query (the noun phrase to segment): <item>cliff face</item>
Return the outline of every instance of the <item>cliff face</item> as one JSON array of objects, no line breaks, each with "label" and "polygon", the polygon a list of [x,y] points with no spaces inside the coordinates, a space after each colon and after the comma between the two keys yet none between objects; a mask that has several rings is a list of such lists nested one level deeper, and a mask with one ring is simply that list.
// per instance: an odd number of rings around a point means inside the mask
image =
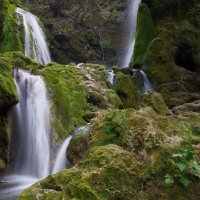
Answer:
[{"label": "cliff face", "polygon": [[113,0],[115,1],[98,0],[90,1],[86,0],[82,1],[77,0],[71,1],[59,1],[60,3],[53,1],[40,1],[27,1],[30,3],[25,2],[25,6],[38,16],[44,25],[45,30],[50,47],[50,50],[54,61],[61,63],[67,63],[74,62],[78,63],[85,62],[115,65],[119,60],[120,53],[123,47],[122,42],[126,34],[126,26],[123,24],[126,20],[126,15],[127,1]]},{"label": "cliff face", "polygon": [[146,71],[156,90],[162,93],[168,106],[172,107],[199,99],[200,95],[200,82],[199,78],[200,66],[200,36],[199,32],[200,20],[200,6],[198,1],[189,1],[181,0],[173,1],[143,0],[144,4],[140,6],[138,17],[138,23],[134,59],[133,64],[136,66],[140,66]]}]

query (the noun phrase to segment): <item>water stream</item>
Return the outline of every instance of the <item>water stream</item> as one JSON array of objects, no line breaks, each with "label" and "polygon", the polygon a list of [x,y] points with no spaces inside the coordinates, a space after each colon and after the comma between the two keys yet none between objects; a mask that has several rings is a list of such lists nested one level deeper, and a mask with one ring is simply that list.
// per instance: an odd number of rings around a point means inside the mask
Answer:
[{"label": "water stream", "polygon": [[121,69],[122,68],[128,67],[131,61],[134,51],[135,39],[136,31],[137,21],[137,17],[139,5],[141,1],[142,0],[129,0],[128,11],[128,38],[126,43],[125,44],[125,48],[123,53],[122,58],[120,65]]},{"label": "water stream", "polygon": [[[28,71],[14,69],[14,79],[19,97],[19,103],[12,108],[9,113],[9,124],[11,132],[10,154],[11,162],[9,165],[9,171],[7,176],[1,177],[4,183],[0,185],[0,200],[16,199],[20,192],[28,187],[35,182],[44,178],[50,174],[50,129],[50,105],[44,81],[42,77],[33,75]],[[45,64],[49,63],[51,60],[50,54],[46,43],[44,34],[40,25],[38,18],[34,15],[18,7],[16,11],[23,19],[25,35],[25,55],[33,59],[38,63]]]},{"label": "water stream", "polygon": [[22,15],[23,20],[25,35],[25,54],[26,56],[31,58],[37,62],[45,65],[51,62],[51,58],[48,47],[45,40],[45,36],[42,29],[40,25],[39,19],[34,15],[20,8],[17,8],[16,11],[21,17]]},{"label": "water stream", "polygon": [[14,197],[19,194],[20,191],[26,188],[33,183],[37,181],[46,177],[49,173],[50,168],[49,164],[50,152],[49,140],[50,132],[50,106],[44,81],[41,76],[30,75],[30,72],[25,71],[21,70],[14,70],[14,78],[19,96],[19,103],[11,109],[10,113],[9,113],[11,121],[10,124],[12,141],[10,146],[12,162],[11,163],[11,175],[2,178],[9,184],[3,184],[3,188],[4,189],[0,188],[0,199]]}]

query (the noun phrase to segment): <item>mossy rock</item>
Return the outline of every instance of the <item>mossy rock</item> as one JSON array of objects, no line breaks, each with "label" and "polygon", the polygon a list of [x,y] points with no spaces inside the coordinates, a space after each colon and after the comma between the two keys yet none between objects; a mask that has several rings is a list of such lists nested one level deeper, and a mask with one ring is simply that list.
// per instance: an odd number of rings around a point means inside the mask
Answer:
[{"label": "mossy rock", "polygon": [[53,122],[53,126],[58,134],[58,138],[55,140],[64,139],[68,135],[73,132],[75,128],[85,124],[90,120],[91,113],[95,113],[98,109],[115,108],[119,108],[122,103],[118,96],[113,90],[109,88],[106,77],[105,69],[102,65],[85,64],[78,68],[75,66],[66,66],[53,63],[42,69],[39,73],[43,75],[47,83],[52,102]]},{"label": "mossy rock", "polygon": [[141,151],[148,151],[151,149],[155,148],[160,145],[161,145],[165,137],[162,131],[155,126],[154,125],[153,120],[150,116],[146,116],[139,112],[132,109],[127,109],[125,110],[110,110],[106,112],[100,113],[98,117],[95,122],[92,132],[91,141],[91,146],[100,146],[108,144],[116,144],[131,152],[139,153]]},{"label": "mossy rock", "polygon": [[109,145],[102,147],[96,147],[91,150],[87,158],[83,163],[68,170],[63,171],[58,174],[49,176],[49,177],[38,183],[26,190],[20,195],[19,200],[28,199],[32,200],[37,199],[51,199],[53,195],[55,199],[63,199],[61,198],[70,199],[92,199],[90,200],[99,199],[131,199],[136,193],[138,186],[135,184],[136,180],[136,176],[138,169],[136,166],[137,163],[129,152],[125,151],[119,147],[115,145]]},{"label": "mossy rock", "polygon": [[115,81],[114,86],[116,93],[118,94],[122,101],[124,106],[124,108],[136,108],[136,110],[139,106],[139,100],[136,88],[135,88],[131,79],[130,75],[126,75],[121,72],[118,72],[115,77]]},{"label": "mossy rock", "polygon": [[154,91],[150,91],[152,92],[145,93],[141,98],[142,103],[146,106],[150,106],[151,107],[158,113],[162,115],[165,115],[170,113],[168,107],[167,107],[163,98],[162,95]]},{"label": "mossy rock", "polygon": [[18,101],[18,97],[16,88],[12,75],[12,68],[10,60],[8,58],[0,56],[0,83],[1,81],[0,88],[0,110],[6,110],[11,106],[17,103]]},{"label": "mossy rock", "polygon": [[138,13],[137,22],[136,36],[135,41],[133,61],[133,65],[140,65],[144,63],[145,57],[145,52],[151,41],[154,39],[155,35],[155,29],[154,25],[149,8],[144,4],[140,4]]}]

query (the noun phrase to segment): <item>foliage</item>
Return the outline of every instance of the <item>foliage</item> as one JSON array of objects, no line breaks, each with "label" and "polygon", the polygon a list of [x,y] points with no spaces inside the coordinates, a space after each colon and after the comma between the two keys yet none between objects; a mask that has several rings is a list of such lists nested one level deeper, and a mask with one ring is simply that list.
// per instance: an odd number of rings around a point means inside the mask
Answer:
[{"label": "foliage", "polygon": [[171,185],[175,183],[175,182],[179,182],[181,184],[186,187],[191,183],[192,183],[192,179],[196,178],[200,178],[200,167],[199,163],[195,160],[195,154],[193,146],[189,143],[185,143],[183,147],[179,149],[174,153],[173,153],[172,157],[168,159],[168,164],[170,168],[170,173],[166,174],[165,178],[165,182],[167,185]]}]

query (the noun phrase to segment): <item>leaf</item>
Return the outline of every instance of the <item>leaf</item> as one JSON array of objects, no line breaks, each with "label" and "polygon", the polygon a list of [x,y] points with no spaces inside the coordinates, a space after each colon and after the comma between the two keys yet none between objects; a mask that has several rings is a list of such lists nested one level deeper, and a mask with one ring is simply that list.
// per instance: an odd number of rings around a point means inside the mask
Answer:
[{"label": "leaf", "polygon": [[193,169],[200,170],[200,166],[196,161],[192,161],[191,163],[190,161],[190,165],[191,165]]},{"label": "leaf", "polygon": [[182,175],[179,179],[179,182],[186,187],[192,182],[187,178],[187,177]]},{"label": "leaf", "polygon": [[188,166],[184,163],[178,162],[180,163],[176,163],[176,165],[179,169],[181,172],[185,170],[187,167]]},{"label": "leaf", "polygon": [[167,185],[171,185],[175,182],[174,181],[173,177],[168,174],[165,176],[165,182]]}]

